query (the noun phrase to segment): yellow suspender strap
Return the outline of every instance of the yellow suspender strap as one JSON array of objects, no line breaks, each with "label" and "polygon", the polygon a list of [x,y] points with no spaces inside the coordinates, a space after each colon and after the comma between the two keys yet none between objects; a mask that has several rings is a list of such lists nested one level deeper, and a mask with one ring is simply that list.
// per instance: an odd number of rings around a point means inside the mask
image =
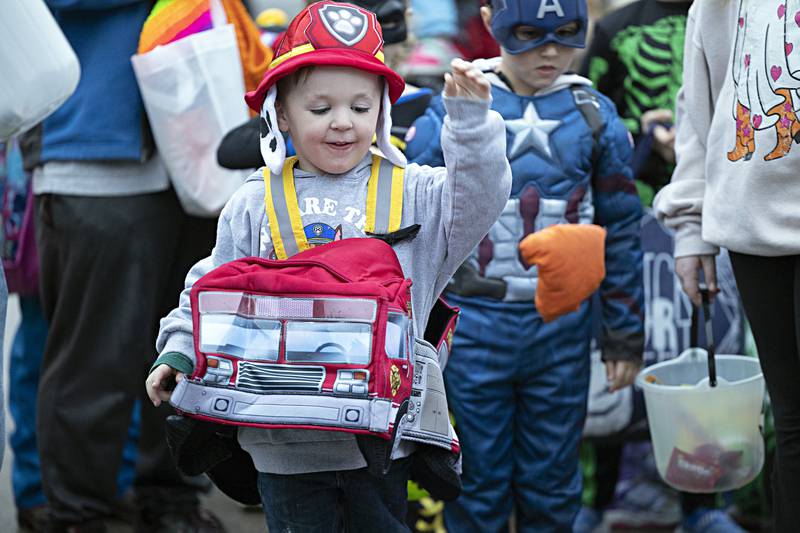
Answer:
[{"label": "yellow suspender strap", "polygon": [[289,157],[285,162],[281,176],[274,175],[265,167],[263,173],[265,185],[265,203],[270,231],[277,259],[285,259],[311,247],[305,236],[294,183],[293,168],[297,161],[297,157]]},{"label": "yellow suspender strap", "polygon": [[[281,176],[271,174],[268,168],[264,167],[263,174],[265,186],[265,204],[271,237],[277,259],[285,259],[311,247],[306,239],[297,199],[293,171],[297,158],[293,157],[286,159]],[[374,154],[368,186],[365,232],[373,234],[385,234],[397,231],[400,227],[402,215],[403,199],[404,169],[393,165],[388,161]]]},{"label": "yellow suspender strap", "polygon": [[404,169],[393,165],[387,160],[373,154],[373,159],[368,187],[366,207],[366,222],[364,232],[374,234],[385,234],[397,231],[400,227],[402,215],[404,176]]}]

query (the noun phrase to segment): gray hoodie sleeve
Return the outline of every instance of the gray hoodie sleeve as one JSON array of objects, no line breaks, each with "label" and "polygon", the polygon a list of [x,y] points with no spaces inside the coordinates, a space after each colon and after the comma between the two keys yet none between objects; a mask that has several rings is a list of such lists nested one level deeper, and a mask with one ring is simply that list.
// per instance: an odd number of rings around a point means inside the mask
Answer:
[{"label": "gray hoodie sleeve", "polygon": [[[491,100],[477,100],[444,97],[443,101],[447,111],[441,135],[441,144],[446,167],[435,168],[410,164],[407,173],[410,191],[413,195],[414,219],[423,221],[420,235],[414,240],[412,260],[414,264],[413,276],[415,288],[422,287],[425,294],[415,294],[416,310],[428,310],[444,288],[452,275],[497,219],[509,198],[512,180],[510,167],[506,155],[506,139],[504,121],[496,111],[490,110]],[[426,314],[422,318],[423,325],[427,318]]]},{"label": "gray hoodie sleeve", "polygon": [[676,123],[677,131],[675,145],[677,163],[670,183],[659,192],[654,201],[654,210],[658,219],[675,231],[675,257],[718,253],[717,247],[703,241],[701,233],[701,221],[706,184],[707,135],[711,128],[713,104],[718,92],[713,83],[694,15],[692,10],[687,22],[684,62],[684,79],[688,81],[679,90],[676,105]]},{"label": "gray hoodie sleeve", "polygon": [[[186,276],[185,287],[180,296],[179,305],[161,320],[156,345],[157,353],[162,354],[153,366],[169,361],[169,365],[185,372],[189,368],[184,365],[189,363],[193,369],[196,361],[194,348],[190,293],[195,282],[213,269],[232,260],[253,255],[253,250],[258,250],[258,235],[253,235],[253,227],[259,228],[262,221],[250,221],[250,212],[263,213],[263,209],[250,211],[247,207],[248,201],[252,202],[253,195],[250,189],[261,187],[260,181],[247,181],[234,195],[224,208],[220,216],[217,229],[216,243],[211,255],[195,264]],[[165,354],[182,354],[186,359],[182,369],[173,364],[175,357],[165,359]]]}]

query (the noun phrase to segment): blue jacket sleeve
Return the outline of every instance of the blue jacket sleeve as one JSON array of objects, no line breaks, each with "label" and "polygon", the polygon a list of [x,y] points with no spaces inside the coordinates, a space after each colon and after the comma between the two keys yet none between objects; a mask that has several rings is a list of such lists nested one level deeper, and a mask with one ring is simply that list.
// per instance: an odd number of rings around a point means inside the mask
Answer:
[{"label": "blue jacket sleeve", "polygon": [[433,167],[445,166],[441,143],[441,130],[446,113],[441,96],[435,96],[424,114],[415,120],[406,138],[406,148],[405,153],[408,161]]},{"label": "blue jacket sleeve", "polygon": [[600,287],[600,297],[602,304],[602,328],[601,341],[603,360],[618,360],[641,361],[644,348],[644,306],[643,297],[642,252],[640,238],[640,223],[643,212],[629,164],[632,153],[632,143],[628,132],[610,101],[602,99],[600,112],[604,115],[606,126],[598,141],[593,178],[593,186],[596,223],[605,227],[607,231],[605,256],[606,276]]}]

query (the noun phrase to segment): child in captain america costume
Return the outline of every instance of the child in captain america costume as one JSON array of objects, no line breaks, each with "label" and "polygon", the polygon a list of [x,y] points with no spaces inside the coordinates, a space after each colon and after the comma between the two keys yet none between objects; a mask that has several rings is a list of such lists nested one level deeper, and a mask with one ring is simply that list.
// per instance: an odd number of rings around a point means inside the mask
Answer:
[{"label": "child in captain america costume", "polygon": [[[630,384],[640,364],[643,348],[643,321],[642,254],[639,239],[639,225],[642,212],[628,163],[632,151],[630,137],[611,102],[591,88],[589,80],[566,72],[575,50],[584,46],[587,20],[585,0],[493,0],[481,10],[484,22],[501,46],[501,58],[475,62],[492,82],[493,107],[506,120],[507,154],[513,173],[512,193],[502,215],[451,281],[446,294],[447,301],[463,309],[445,376],[450,405],[459,431],[464,458],[463,495],[445,507],[446,526],[451,531],[504,531],[514,507],[518,531],[569,531],[580,505],[581,487],[578,452],[586,408],[590,362],[591,317],[590,300],[583,301],[577,310],[550,321],[532,305],[545,270],[525,263],[524,239],[556,224],[597,224],[605,228],[605,276],[599,288],[603,322],[602,349],[611,391]],[[407,136],[407,157],[416,163],[442,165],[439,134],[446,114],[440,100],[435,98],[425,115],[417,120]],[[574,257],[575,270],[581,272],[584,257]]]}]

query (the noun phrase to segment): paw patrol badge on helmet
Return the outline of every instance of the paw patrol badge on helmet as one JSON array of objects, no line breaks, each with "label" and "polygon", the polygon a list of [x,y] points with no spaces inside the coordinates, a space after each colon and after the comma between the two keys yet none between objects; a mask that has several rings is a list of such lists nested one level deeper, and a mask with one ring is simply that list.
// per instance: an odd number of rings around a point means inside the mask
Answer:
[{"label": "paw patrol badge on helmet", "polygon": [[[555,43],[574,48],[584,48],[588,21],[586,0],[491,0],[492,12],[491,27],[493,35],[505,50],[512,54],[522,53],[549,43]],[[578,26],[575,32],[565,32],[557,30],[571,22],[576,22]],[[536,31],[526,32],[514,31],[523,25]]]},{"label": "paw patrol badge on helmet", "polygon": [[283,38],[278,44],[273,59],[257,89],[247,94],[245,100],[253,111],[260,111],[268,90],[280,79],[305,66],[341,66],[359,69],[384,77],[387,82],[390,98],[393,103],[402,93],[405,83],[400,76],[384,64],[382,31],[375,14],[365,9],[351,4],[323,1],[307,7],[293,19]]}]

